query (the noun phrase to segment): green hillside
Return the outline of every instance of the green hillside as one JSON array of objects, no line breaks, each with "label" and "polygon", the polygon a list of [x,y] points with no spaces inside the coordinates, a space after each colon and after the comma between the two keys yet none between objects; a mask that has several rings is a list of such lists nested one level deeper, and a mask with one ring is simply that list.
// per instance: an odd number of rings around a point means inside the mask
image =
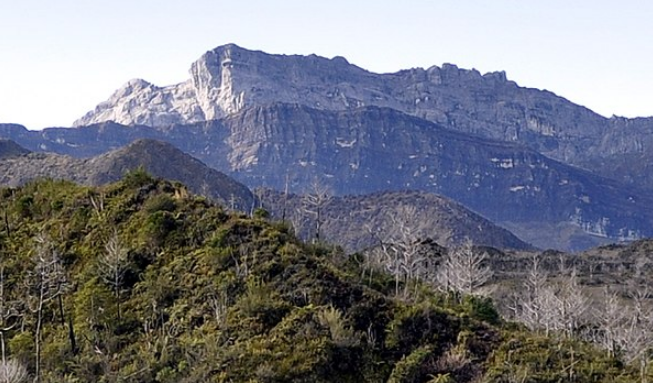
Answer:
[{"label": "green hillside", "polygon": [[584,343],[534,334],[499,319],[490,300],[442,294],[416,282],[408,296],[395,297],[395,279],[382,273],[365,274],[357,257],[347,258],[338,249],[300,243],[286,225],[267,221],[263,210],[251,218],[229,212],[201,197],[190,195],[183,185],[152,178],[140,171],[133,171],[121,181],[101,188],[82,187],[68,182],[43,180],[14,189],[0,189],[0,252],[2,271],[0,298],[0,327],[3,347],[0,381],[13,374],[24,381],[61,382],[616,382],[640,381],[647,376]]}]

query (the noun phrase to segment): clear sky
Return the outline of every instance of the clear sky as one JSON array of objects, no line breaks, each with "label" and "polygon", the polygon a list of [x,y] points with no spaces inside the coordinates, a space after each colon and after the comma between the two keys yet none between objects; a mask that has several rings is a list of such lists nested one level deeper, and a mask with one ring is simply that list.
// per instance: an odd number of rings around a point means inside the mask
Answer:
[{"label": "clear sky", "polygon": [[316,1],[295,0],[0,0],[0,122],[20,123],[33,130],[49,126],[68,126],[130,79],[142,78],[158,85],[167,85],[187,80],[190,64],[206,51],[226,43],[235,43],[245,48],[285,54],[316,54],[328,57],[343,56],[356,65],[375,72],[391,72],[403,69],[452,63],[464,68],[475,68],[482,72],[505,70],[509,78],[524,86],[546,89],[606,116],[617,115],[631,117],[653,115],[653,1],[645,0],[343,0]]}]

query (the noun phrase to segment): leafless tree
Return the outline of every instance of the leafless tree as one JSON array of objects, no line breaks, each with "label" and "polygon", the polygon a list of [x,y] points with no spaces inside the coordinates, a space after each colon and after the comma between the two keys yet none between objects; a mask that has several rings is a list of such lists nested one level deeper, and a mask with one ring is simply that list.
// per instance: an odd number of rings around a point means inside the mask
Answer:
[{"label": "leafless tree", "polygon": [[[366,228],[377,244],[366,256],[366,263],[363,268],[363,272],[367,271],[371,274],[373,269],[381,269],[393,275],[395,280],[395,295],[399,296],[403,294],[404,299],[409,296],[410,281],[423,281],[429,279],[429,275],[434,273],[434,264],[424,250],[422,242],[425,236],[425,226],[424,221],[420,220],[417,210],[414,206],[401,204],[394,209],[388,211],[384,224],[380,227],[374,228],[369,226]],[[404,287],[402,292],[400,288],[402,282]]]},{"label": "leafless tree", "polygon": [[620,343],[626,363],[638,363],[640,367],[640,374],[644,383],[645,375],[650,358],[649,354],[651,350],[653,342],[653,309],[651,306],[649,290],[647,284],[642,284],[636,289],[631,289],[629,293],[632,304],[627,313],[627,320],[621,330],[621,336]]},{"label": "leafless tree", "polygon": [[122,243],[116,230],[105,244],[105,252],[98,257],[97,271],[100,277],[112,290],[116,299],[116,307],[119,320],[121,317],[121,295],[123,287],[125,275],[128,269],[128,252],[126,247]]},{"label": "leafless tree", "polygon": [[545,329],[547,335],[551,328],[552,318],[551,318],[553,310],[550,309],[558,304],[555,295],[547,284],[547,278],[541,269],[539,256],[534,256],[531,262],[531,266],[526,276],[523,290],[515,296],[513,306],[509,308],[513,311],[515,319],[523,323],[532,330]]},{"label": "leafless tree", "polygon": [[590,302],[580,285],[576,270],[573,268],[569,276],[565,277],[558,290],[558,308],[556,312],[556,329],[560,330],[568,337],[573,336],[580,327],[587,322],[587,316],[590,306]]},{"label": "leafless tree", "polygon": [[[257,208],[262,208],[264,207],[264,203],[265,189],[262,187],[258,187],[253,190],[253,195],[254,197],[252,201],[252,205],[250,211],[250,216],[253,216]],[[235,211],[235,207],[231,209]]]},{"label": "leafless tree", "polygon": [[0,383],[19,382],[23,380],[16,380],[20,377],[22,372],[26,372],[23,366],[14,361],[8,360],[6,354],[6,346],[5,333],[15,327],[15,321],[20,315],[18,310],[14,302],[8,300],[5,294],[4,266],[0,266],[0,342],[2,362],[2,366],[0,366]]},{"label": "leafless tree", "polygon": [[486,284],[493,277],[493,272],[488,262],[488,254],[484,251],[477,251],[474,247],[471,241],[467,240],[463,245],[455,249],[449,251],[440,265],[436,279],[437,283],[445,289],[466,295],[473,295],[478,293],[478,289]]},{"label": "leafless tree", "polygon": [[28,377],[28,373],[26,367],[18,361],[14,360],[3,360],[0,369],[0,383],[19,383],[26,382]]},{"label": "leafless tree", "polygon": [[563,258],[560,263],[559,272],[560,281],[556,283],[551,282],[541,270],[537,255],[532,261],[532,266],[527,275],[522,293],[517,295],[514,306],[510,308],[515,312],[515,318],[533,330],[544,330],[546,335],[556,332],[561,333],[569,337],[576,335],[578,330],[589,321],[589,315],[590,301],[581,287],[575,269],[568,269]]},{"label": "leafless tree", "polygon": [[35,265],[32,271],[28,272],[28,277],[26,282],[29,293],[29,308],[36,316],[35,341],[35,381],[40,383],[41,375],[41,344],[43,317],[46,304],[50,302],[58,299],[60,314],[63,322],[63,310],[62,297],[66,290],[68,283],[65,272],[62,265],[61,259],[51,240],[45,234],[41,233],[35,237],[35,252],[34,259]]},{"label": "leafless tree", "polygon": [[287,205],[289,193],[289,174],[287,173],[285,177],[282,208],[281,221],[285,223],[286,221],[286,215]]},{"label": "leafless tree", "polygon": [[321,229],[324,222],[324,207],[331,197],[331,193],[328,187],[316,178],[305,193],[302,200],[302,212],[313,220],[314,228],[314,242],[319,243],[321,239]]}]

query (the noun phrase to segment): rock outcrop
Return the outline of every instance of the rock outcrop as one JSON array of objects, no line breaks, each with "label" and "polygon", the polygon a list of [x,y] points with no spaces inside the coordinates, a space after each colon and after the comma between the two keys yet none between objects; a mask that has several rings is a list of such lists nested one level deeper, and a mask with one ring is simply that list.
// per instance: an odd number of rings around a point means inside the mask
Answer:
[{"label": "rock outcrop", "polygon": [[653,120],[607,119],[581,106],[572,103],[550,92],[520,87],[500,72],[482,74],[475,70],[466,70],[450,64],[423,69],[417,68],[386,74],[372,73],[349,63],[342,57],[330,59],[316,56],[274,55],[244,49],[230,43],[210,51],[190,66],[190,80],[179,84],[160,88],[140,80],[131,81],[93,111],[74,123],[77,127],[111,120],[126,125],[142,124],[156,127],[222,118],[248,108],[277,102],[302,104],[315,109],[334,110],[350,110],[365,106],[388,107],[459,131],[499,140],[522,143],[552,158],[572,164],[590,166],[595,159],[623,153],[638,153],[653,146]]}]

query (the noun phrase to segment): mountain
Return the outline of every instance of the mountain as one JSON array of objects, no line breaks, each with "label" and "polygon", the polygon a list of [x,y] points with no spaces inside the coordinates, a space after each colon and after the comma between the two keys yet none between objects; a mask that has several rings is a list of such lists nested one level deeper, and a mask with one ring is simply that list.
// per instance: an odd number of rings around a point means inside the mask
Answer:
[{"label": "mountain", "polygon": [[17,144],[13,141],[5,139],[0,138],[0,159],[18,156],[28,154],[30,151]]},{"label": "mountain", "polygon": [[[41,180],[12,190],[0,188],[0,211],[4,212],[0,240],[3,276],[0,280],[4,307],[11,313],[0,341],[5,346],[6,372],[22,371],[23,378],[12,381],[161,383],[274,382],[494,382],[527,381],[535,383],[563,382],[632,382],[650,380],[650,372],[638,367],[650,359],[612,353],[560,333],[547,337],[501,319],[489,298],[438,292],[430,285],[413,279],[395,285],[395,279],[381,270],[371,271],[335,250],[301,243],[284,226],[259,219],[250,219],[187,193],[183,184],[131,174],[119,182],[98,188],[81,187],[66,181]],[[97,209],[88,196],[105,195],[103,209]],[[614,329],[601,324],[581,328]],[[397,286],[410,295],[396,294]]]},{"label": "mountain", "polygon": [[[254,199],[243,186],[225,175],[212,169],[164,142],[142,139],[126,146],[92,158],[80,159],[54,154],[40,153],[0,162],[0,184],[15,186],[36,178],[66,179],[90,185],[101,185],[118,180],[127,172],[141,166],[150,173],[159,177],[183,181],[192,191],[218,199],[226,204],[235,203],[243,210],[250,210]],[[349,250],[359,250],[372,244],[370,233],[353,229],[362,227],[364,223],[383,231],[388,228],[387,218],[399,204],[418,208],[426,225],[423,231],[425,236],[447,246],[459,244],[468,237],[478,244],[505,249],[528,249],[533,248],[509,232],[496,226],[460,205],[443,197],[423,192],[389,192],[369,195],[342,197],[333,197],[326,208],[325,240],[343,246]],[[278,192],[268,189],[264,195],[265,207],[280,218],[281,201],[287,200],[289,216],[293,222],[308,224],[299,213],[302,197],[294,194],[286,199]],[[0,140],[0,160],[11,148],[12,156],[27,154],[27,150],[8,140]],[[306,225],[296,229],[301,233],[307,230]],[[230,201],[232,195],[240,197]]]},{"label": "mountain", "polygon": [[167,141],[212,167],[223,171],[251,188],[261,186],[284,190],[287,180],[290,191],[302,194],[316,178],[331,188],[334,195],[364,194],[387,190],[415,189],[440,194],[455,200],[495,223],[507,228],[523,240],[538,247],[577,250],[615,241],[631,240],[653,235],[653,196],[649,193],[556,161],[517,143],[495,141],[451,130],[431,122],[387,108],[367,107],[342,111],[319,110],[296,104],[275,104],[265,107],[253,107],[219,120],[158,128],[140,126],[128,127],[107,123],[72,129],[47,129],[37,132],[0,127],[0,136],[8,136],[32,151],[41,148],[68,154],[85,155],[101,153],[140,135]]},{"label": "mountain", "polygon": [[208,167],[198,160],[184,153],[167,143],[143,139],[136,141],[125,147],[108,152],[102,155],[85,159],[79,159],[68,156],[49,153],[34,153],[4,158],[0,157],[0,185],[16,186],[38,178],[66,179],[88,185],[100,185],[113,182],[123,177],[125,173],[141,167],[153,175],[183,182],[189,186],[190,190],[216,199],[229,206],[243,210],[249,210],[253,205],[254,198],[248,188],[222,173]]},{"label": "mountain", "polygon": [[[600,160],[623,155],[650,152],[653,147],[653,118],[644,119],[606,118],[550,92],[520,87],[500,71],[481,75],[478,71],[461,69],[454,65],[433,66],[427,69],[415,68],[394,73],[376,74],[353,65],[340,56],[330,59],[316,56],[276,55],[244,49],[232,43],[207,52],[191,65],[189,80],[176,85],[159,87],[141,80],[132,80],[93,110],[75,122],[76,126],[112,121],[127,125],[146,125],[159,127],[197,122],[229,116],[248,108],[279,102],[301,104],[315,109],[341,111],[367,106],[388,107],[463,132],[503,141],[522,143],[549,157],[601,173]],[[647,171],[646,186],[653,187],[653,170]]]},{"label": "mountain", "polygon": [[[441,245],[448,247],[460,245],[468,239],[477,245],[489,246],[501,249],[533,250],[532,246],[524,242],[505,229],[499,227],[448,198],[424,192],[412,191],[399,191],[350,196],[327,196],[323,204],[319,205],[321,211],[320,238],[327,242],[339,245],[348,251],[359,251],[378,244],[379,238],[391,236],[399,220],[408,227],[416,238],[430,239]],[[298,236],[309,240],[315,237],[315,217],[306,212],[306,197],[294,194],[287,195],[268,188],[257,192],[266,209],[277,219],[283,218],[292,223]]]}]

